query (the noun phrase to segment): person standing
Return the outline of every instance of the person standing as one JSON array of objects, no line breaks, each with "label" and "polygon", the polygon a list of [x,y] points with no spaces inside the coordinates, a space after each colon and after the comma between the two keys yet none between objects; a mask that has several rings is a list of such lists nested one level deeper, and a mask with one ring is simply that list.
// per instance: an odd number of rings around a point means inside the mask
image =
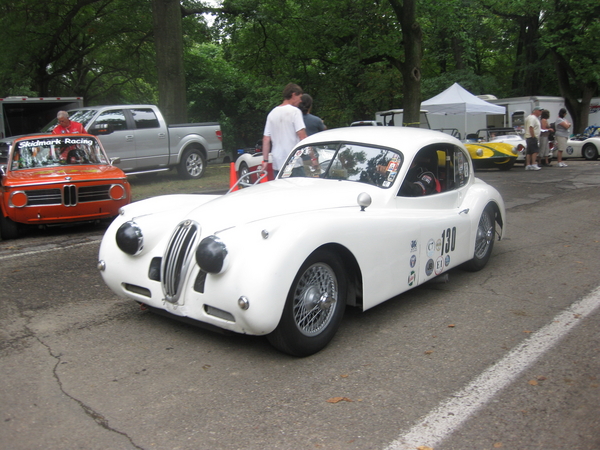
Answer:
[{"label": "person standing", "polygon": [[550,125],[548,121],[551,113],[547,110],[543,110],[541,114],[541,121],[540,119],[541,129],[539,141],[539,160],[543,167],[551,167],[550,158],[549,137],[551,132],[554,132],[554,130]]},{"label": "person standing", "polygon": [[527,149],[525,170],[535,170],[533,171],[541,170],[537,163],[537,158],[539,151],[539,140],[541,128],[539,118],[541,115],[543,109],[537,105],[525,120],[525,134]]},{"label": "person standing", "polygon": [[562,161],[562,157],[563,151],[565,151],[567,147],[567,142],[570,135],[569,128],[573,125],[565,119],[567,112],[566,108],[561,108],[558,114],[558,118],[555,122],[555,136],[557,147],[557,157],[558,167],[567,167],[567,164]]},{"label": "person standing", "polygon": [[70,121],[68,112],[64,111],[59,111],[57,114],[58,123],[53,130],[51,134],[66,134],[87,133],[82,124],[78,122]]},{"label": "person standing", "polygon": [[272,159],[274,175],[276,176],[286,160],[293,147],[303,139],[307,137],[306,126],[304,122],[302,113],[298,107],[301,102],[303,91],[297,84],[289,83],[283,90],[284,101],[272,110],[267,117],[263,135],[263,161],[262,168],[266,169],[268,162],[269,152],[272,152]]},{"label": "person standing", "polygon": [[299,107],[303,114],[303,119],[306,126],[306,131],[308,137],[318,132],[326,130],[326,127],[322,119],[312,114],[311,113],[313,102],[312,97],[308,94],[304,93],[302,96],[302,100]]}]

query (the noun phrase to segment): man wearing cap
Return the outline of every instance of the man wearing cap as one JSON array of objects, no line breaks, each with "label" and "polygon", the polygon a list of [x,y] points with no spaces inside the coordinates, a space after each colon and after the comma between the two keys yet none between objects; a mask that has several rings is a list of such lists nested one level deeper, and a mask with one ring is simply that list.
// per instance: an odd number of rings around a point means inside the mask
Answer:
[{"label": "man wearing cap", "polygon": [[525,134],[527,149],[525,170],[535,170],[533,171],[541,170],[537,163],[537,158],[539,151],[539,140],[541,129],[539,118],[542,114],[543,108],[537,106],[534,107],[532,112],[525,120]]}]

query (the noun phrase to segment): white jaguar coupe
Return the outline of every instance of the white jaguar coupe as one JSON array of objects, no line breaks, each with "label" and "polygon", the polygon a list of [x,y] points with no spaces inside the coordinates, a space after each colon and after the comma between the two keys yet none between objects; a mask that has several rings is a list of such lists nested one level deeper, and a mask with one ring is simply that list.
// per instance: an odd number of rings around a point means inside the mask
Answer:
[{"label": "white jaguar coupe", "polygon": [[275,180],[223,195],[165,195],[125,205],[102,239],[98,267],[107,285],[119,296],[130,298],[152,310],[206,326],[251,335],[265,335],[276,348],[291,355],[306,356],[322,350],[333,338],[347,306],[366,310],[459,266],[472,271],[483,269],[490,257],[496,237],[500,241],[505,231],[505,206],[498,191],[475,177],[469,153],[460,141],[442,132],[402,127],[349,127],[325,131],[306,138],[295,147]]}]

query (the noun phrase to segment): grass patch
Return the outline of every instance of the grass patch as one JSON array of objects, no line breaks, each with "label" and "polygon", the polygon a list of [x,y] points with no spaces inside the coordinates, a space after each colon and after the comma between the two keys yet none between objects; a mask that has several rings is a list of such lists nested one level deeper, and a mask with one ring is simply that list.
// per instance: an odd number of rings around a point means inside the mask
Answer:
[{"label": "grass patch", "polygon": [[217,191],[226,191],[229,187],[229,176],[230,164],[208,164],[203,177],[198,180],[182,180],[175,169],[167,171],[140,175],[134,175],[128,176],[128,180],[131,186],[132,194],[132,201],[136,201],[160,195],[197,193]]}]

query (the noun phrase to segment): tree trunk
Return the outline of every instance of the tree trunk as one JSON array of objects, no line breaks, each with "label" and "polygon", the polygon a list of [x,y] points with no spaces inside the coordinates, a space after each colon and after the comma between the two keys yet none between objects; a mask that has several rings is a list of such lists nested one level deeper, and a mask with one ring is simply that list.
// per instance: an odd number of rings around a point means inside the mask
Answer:
[{"label": "tree trunk", "polygon": [[183,40],[181,20],[182,16],[179,0],[153,0],[153,20],[155,40],[158,81],[159,101],[159,106],[168,123],[171,124],[187,122],[186,84],[183,60]]},{"label": "tree trunk", "polygon": [[421,72],[422,42],[422,31],[416,19],[416,0],[410,0],[400,1],[398,0],[389,0],[392,7],[401,26],[402,30],[404,53],[404,62],[397,61],[397,65],[400,69],[403,79],[403,103],[404,107],[403,120],[403,126],[420,127],[420,98],[421,92],[420,88]]},{"label": "tree trunk", "polygon": [[598,84],[594,82],[584,83],[578,80],[574,71],[566,60],[553,48],[551,51],[554,57],[555,65],[559,87],[561,94],[565,100],[565,106],[572,118],[573,122],[573,133],[578,134],[582,133],[585,129],[589,121],[589,116],[591,101],[598,89]]}]

